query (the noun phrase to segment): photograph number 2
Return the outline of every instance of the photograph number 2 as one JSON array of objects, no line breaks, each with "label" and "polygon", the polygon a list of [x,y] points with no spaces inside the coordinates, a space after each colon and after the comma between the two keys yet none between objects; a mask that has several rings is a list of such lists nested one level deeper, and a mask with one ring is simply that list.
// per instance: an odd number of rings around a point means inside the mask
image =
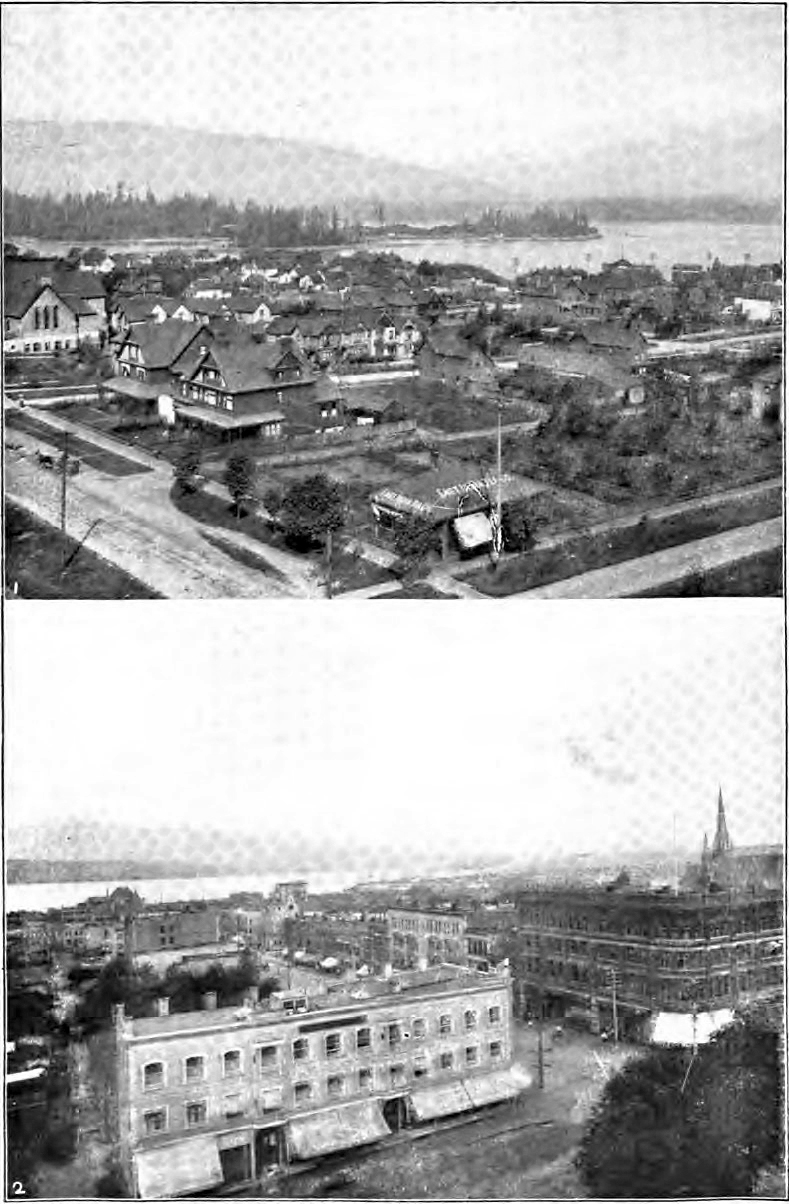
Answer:
[{"label": "photograph number 2", "polygon": [[10,1],[2,4],[3,444],[3,1199],[532,1200],[786,1198],[786,701],[784,324],[786,7],[771,3],[309,2]]}]

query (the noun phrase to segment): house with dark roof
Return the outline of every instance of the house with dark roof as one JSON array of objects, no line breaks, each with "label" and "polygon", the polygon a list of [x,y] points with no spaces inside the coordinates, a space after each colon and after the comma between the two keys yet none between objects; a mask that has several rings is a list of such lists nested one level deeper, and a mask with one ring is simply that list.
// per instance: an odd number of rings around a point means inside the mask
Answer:
[{"label": "house with dark roof", "polygon": [[272,311],[266,300],[257,294],[249,293],[239,293],[233,295],[225,301],[226,308],[239,323],[249,326],[261,323],[269,323],[272,318]]},{"label": "house with dark roof", "polygon": [[143,324],[130,327],[122,336],[115,350],[113,370],[118,377],[135,379],[153,385],[168,387],[172,385],[172,374],[182,360],[193,347],[207,347],[214,337],[212,332],[201,324],[184,322],[177,319],[168,319],[162,322],[152,320]]},{"label": "house with dark roof", "polygon": [[472,342],[464,338],[455,330],[437,327],[430,330],[418,352],[419,371],[421,380],[436,381],[467,393],[481,392],[498,388],[496,367],[492,358]]},{"label": "house with dark roof", "polygon": [[185,421],[227,433],[250,433],[275,438],[281,434],[284,422],[297,426],[320,423],[321,393],[316,388],[318,378],[293,342],[259,342],[237,328],[217,330],[210,344],[189,355],[174,371],[179,383],[175,395],[177,412]]},{"label": "house with dark roof", "polygon": [[74,269],[57,259],[32,259],[18,257],[4,259],[4,310],[3,351],[9,354],[21,355],[48,354],[63,350],[72,350],[85,343],[102,344],[107,331],[106,295],[103,283],[95,274]]}]

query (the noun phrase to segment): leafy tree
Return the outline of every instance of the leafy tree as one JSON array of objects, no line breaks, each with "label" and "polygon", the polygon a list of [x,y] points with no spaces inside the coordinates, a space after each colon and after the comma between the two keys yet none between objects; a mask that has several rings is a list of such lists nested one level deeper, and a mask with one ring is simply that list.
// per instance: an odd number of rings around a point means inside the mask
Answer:
[{"label": "leafy tree", "polygon": [[695,1050],[662,1047],[628,1063],[621,1072],[609,1080],[582,1139],[576,1162],[582,1181],[590,1195],[605,1198],[727,1197],[749,1195],[760,1170],[778,1158],[780,1146],[780,1073],[778,1033],[756,1018],[729,1025],[711,1043]]},{"label": "leafy tree", "polygon": [[193,443],[189,443],[179,453],[174,463],[174,472],[176,483],[182,493],[194,493],[197,489],[197,478],[201,465],[201,455],[199,447]]},{"label": "leafy tree", "polygon": [[440,537],[437,527],[431,520],[415,515],[409,515],[399,522],[394,535],[394,543],[399,559],[396,569],[401,576],[408,576],[421,572],[431,555],[440,551]]},{"label": "leafy tree", "polygon": [[515,551],[523,551],[532,543],[531,515],[528,499],[522,498],[505,504],[502,508],[502,532],[505,548]]},{"label": "leafy tree", "polygon": [[284,494],[280,510],[280,517],[288,540],[298,546],[308,547],[326,543],[332,534],[343,526],[345,519],[343,496],[339,486],[321,472],[292,483]]},{"label": "leafy tree", "polygon": [[236,507],[236,516],[240,517],[241,504],[253,496],[256,474],[256,466],[254,461],[249,455],[242,451],[235,451],[230,456],[225,467],[223,481]]},{"label": "leafy tree", "polygon": [[281,490],[275,487],[270,487],[265,490],[262,498],[263,504],[268,514],[274,517],[278,515],[282,506],[283,496]]}]

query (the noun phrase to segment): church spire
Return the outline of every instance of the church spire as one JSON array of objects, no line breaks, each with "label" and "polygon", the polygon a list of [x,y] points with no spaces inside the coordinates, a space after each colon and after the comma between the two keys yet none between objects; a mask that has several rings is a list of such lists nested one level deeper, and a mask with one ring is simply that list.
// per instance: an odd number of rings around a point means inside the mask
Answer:
[{"label": "church spire", "polygon": [[732,851],[732,843],[728,832],[721,788],[719,788],[719,792],[716,831],[712,848],[712,854],[713,860]]}]

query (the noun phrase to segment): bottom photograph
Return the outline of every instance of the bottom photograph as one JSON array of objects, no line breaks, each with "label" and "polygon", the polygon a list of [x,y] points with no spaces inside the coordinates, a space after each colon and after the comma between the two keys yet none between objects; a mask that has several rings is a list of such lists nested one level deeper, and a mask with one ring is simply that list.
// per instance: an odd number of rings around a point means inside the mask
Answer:
[{"label": "bottom photograph", "polygon": [[192,604],[121,621],[118,607],[63,608],[56,626],[35,606],[8,616],[5,786],[6,1194],[44,1198],[519,1199],[785,1197],[784,885],[785,811],[783,616],[780,602],[732,600],[542,606],[490,625],[482,611],[409,607],[395,629],[351,609],[266,607],[264,622],[242,605]]}]

